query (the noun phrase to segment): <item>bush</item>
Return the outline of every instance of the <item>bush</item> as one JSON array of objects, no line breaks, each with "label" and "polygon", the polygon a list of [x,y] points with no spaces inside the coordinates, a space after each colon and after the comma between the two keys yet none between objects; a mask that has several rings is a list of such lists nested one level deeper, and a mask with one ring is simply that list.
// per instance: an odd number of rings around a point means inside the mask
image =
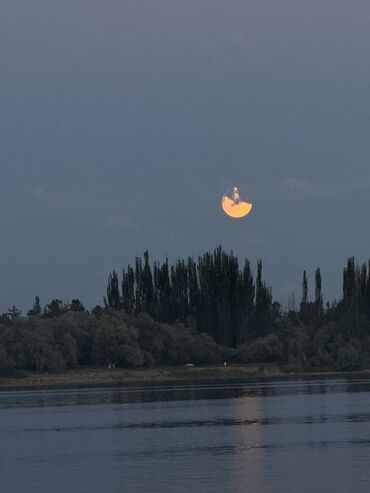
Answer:
[{"label": "bush", "polygon": [[278,338],[274,334],[270,334],[265,337],[257,339],[250,344],[241,346],[238,348],[236,357],[240,363],[261,363],[263,362],[268,363],[280,361],[282,357],[282,345]]},{"label": "bush", "polygon": [[338,351],[338,358],[337,363],[339,371],[350,371],[357,370],[361,368],[361,358],[359,350],[352,345],[347,345],[349,346],[340,347]]},{"label": "bush", "polygon": [[0,371],[8,371],[13,369],[15,365],[15,363],[12,357],[8,355],[8,354],[4,347],[0,346]]}]

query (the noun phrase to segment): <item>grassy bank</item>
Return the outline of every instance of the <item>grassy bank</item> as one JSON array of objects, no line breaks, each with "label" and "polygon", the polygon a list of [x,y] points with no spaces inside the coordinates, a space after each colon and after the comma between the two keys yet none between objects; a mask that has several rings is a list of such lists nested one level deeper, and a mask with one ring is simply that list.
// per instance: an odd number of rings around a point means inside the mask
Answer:
[{"label": "grassy bank", "polygon": [[273,378],[287,376],[294,378],[314,376],[353,375],[364,375],[368,376],[370,372],[355,372],[347,373],[339,372],[303,373],[287,373],[283,371],[276,365],[241,365],[239,366],[230,366],[180,367],[145,369],[102,369],[90,368],[56,373],[24,372],[17,374],[0,375],[0,390],[43,388],[93,387],[104,386],[159,383],[181,381],[221,380],[244,378],[254,378],[258,377]]},{"label": "grassy bank", "polygon": [[271,365],[262,367],[258,365],[244,365],[242,366],[231,366],[179,367],[144,369],[99,369],[93,368],[74,370],[58,373],[24,372],[17,374],[0,375],[0,389],[70,387],[112,385],[123,385],[133,383],[157,383],[168,381],[215,379],[228,379],[244,377],[271,376],[284,375],[277,366]]}]

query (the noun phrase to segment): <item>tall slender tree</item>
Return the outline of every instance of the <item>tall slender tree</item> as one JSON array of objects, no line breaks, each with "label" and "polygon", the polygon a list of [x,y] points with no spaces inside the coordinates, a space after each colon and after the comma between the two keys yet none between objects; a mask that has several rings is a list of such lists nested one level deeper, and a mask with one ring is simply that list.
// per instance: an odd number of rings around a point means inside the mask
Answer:
[{"label": "tall slender tree", "polygon": [[316,324],[320,325],[322,321],[323,313],[323,306],[322,285],[322,280],[321,275],[320,268],[318,267],[315,272],[315,310]]},{"label": "tall slender tree", "polygon": [[302,290],[302,296],[300,306],[300,316],[303,321],[307,321],[308,309],[308,288],[307,275],[306,270],[303,271]]}]

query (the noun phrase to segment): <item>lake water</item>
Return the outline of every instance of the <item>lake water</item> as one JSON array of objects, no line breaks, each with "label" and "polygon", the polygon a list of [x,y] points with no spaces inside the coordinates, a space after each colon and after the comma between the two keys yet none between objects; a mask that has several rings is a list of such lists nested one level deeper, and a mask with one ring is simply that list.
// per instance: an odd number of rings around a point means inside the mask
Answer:
[{"label": "lake water", "polygon": [[368,493],[370,489],[370,378],[356,378],[345,379],[283,380],[268,382],[240,382],[169,385],[91,389],[0,392],[0,491],[6,493],[92,493],[139,492],[162,493],[197,492],[306,493],[319,492]]}]

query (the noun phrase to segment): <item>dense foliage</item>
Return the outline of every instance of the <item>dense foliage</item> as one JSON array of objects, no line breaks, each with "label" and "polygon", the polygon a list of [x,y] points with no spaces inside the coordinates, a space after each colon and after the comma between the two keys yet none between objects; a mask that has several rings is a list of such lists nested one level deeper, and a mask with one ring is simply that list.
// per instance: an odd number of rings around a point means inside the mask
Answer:
[{"label": "dense foliage", "polygon": [[56,371],[83,366],[149,367],[160,365],[213,364],[225,361],[237,363],[275,363],[288,370],[356,370],[370,367],[370,263],[358,267],[353,257],[349,259],[343,273],[343,294],[340,300],[324,305],[320,268],[315,271],[315,300],[309,301],[307,273],[303,271],[302,298],[298,309],[282,310],[279,304],[273,301],[271,288],[262,280],[262,262],[258,261],[255,279],[248,260],[240,268],[238,260],[233,254],[227,254],[219,247],[212,253],[206,253],[198,259],[178,260],[173,266],[167,261],[150,265],[148,252],[141,258],[136,258],[134,267],[128,266],[120,279],[114,270],[109,276],[104,306],[98,306],[89,312],[78,299],[66,304],[56,298],[43,308],[38,297],[25,318],[15,306],[0,317],[0,370],[21,369],[43,371]]},{"label": "dense foliage", "polygon": [[109,277],[105,307],[114,310],[123,310],[130,315],[145,312],[158,321],[172,324],[178,320],[185,323],[194,322],[199,332],[209,333],[220,344],[234,347],[258,335],[265,335],[273,310],[277,308],[272,302],[271,290],[262,280],[262,262],[258,261],[256,281],[254,281],[250,263],[246,260],[242,268],[239,268],[238,259],[232,254],[227,254],[219,247],[212,253],[206,253],[196,261],[190,257],[186,260],[179,260],[170,267],[167,259],[163,264],[155,263],[151,270],[148,252],[144,253],[144,258],[136,258],[134,267],[129,266],[123,273],[121,283],[115,270]]}]

